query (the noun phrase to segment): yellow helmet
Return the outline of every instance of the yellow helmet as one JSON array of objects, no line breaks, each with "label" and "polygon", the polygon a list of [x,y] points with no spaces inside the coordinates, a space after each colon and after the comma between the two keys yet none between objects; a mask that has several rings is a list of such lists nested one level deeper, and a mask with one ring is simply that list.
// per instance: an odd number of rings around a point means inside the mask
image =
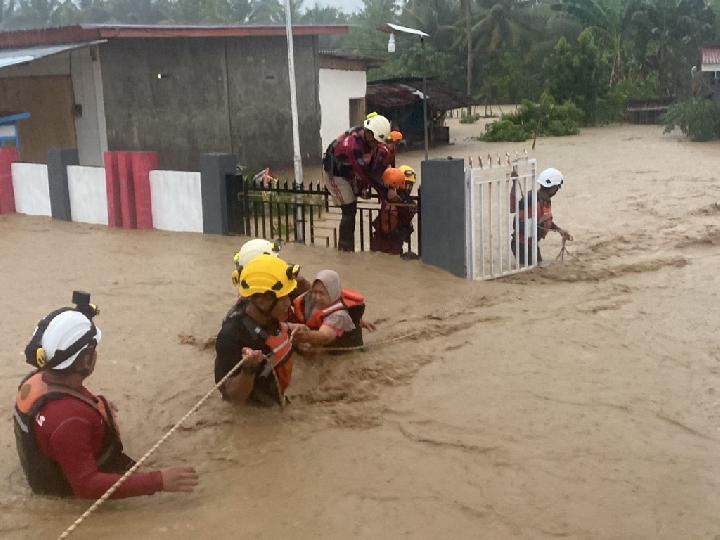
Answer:
[{"label": "yellow helmet", "polygon": [[271,292],[278,298],[286,296],[296,288],[297,284],[296,278],[299,272],[299,265],[289,265],[278,257],[263,254],[257,256],[250,261],[240,274],[239,287],[240,296],[248,298],[256,294],[263,294]]},{"label": "yellow helmet", "polygon": [[397,167],[404,173],[406,182],[411,182],[413,183],[417,181],[417,177],[416,173],[412,167],[405,165],[401,165],[403,166]]},{"label": "yellow helmet", "polygon": [[280,251],[280,243],[263,239],[254,239],[244,243],[240,250],[233,256],[233,261],[236,267],[231,276],[232,281],[235,286],[239,286],[240,278],[240,274],[243,268],[255,257],[262,254],[272,255],[277,257]]}]

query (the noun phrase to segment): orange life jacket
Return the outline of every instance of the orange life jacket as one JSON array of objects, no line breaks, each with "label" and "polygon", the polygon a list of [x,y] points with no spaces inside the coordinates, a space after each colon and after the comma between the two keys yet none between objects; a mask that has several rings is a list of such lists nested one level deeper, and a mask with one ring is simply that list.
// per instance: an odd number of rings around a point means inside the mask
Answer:
[{"label": "orange life jacket", "polygon": [[286,323],[280,323],[280,330],[278,334],[274,336],[267,336],[265,340],[265,345],[272,350],[273,357],[268,363],[266,376],[270,374],[270,367],[274,370],[281,396],[281,400],[290,383],[292,369],[294,361],[292,357],[292,342],[290,338],[290,334]]},{"label": "orange life jacket", "polygon": [[351,348],[363,345],[362,330],[360,325],[365,309],[365,300],[363,294],[350,289],[342,289],[341,300],[323,310],[316,310],[307,316],[305,300],[309,291],[296,298],[293,303],[294,320],[299,323],[306,324],[311,330],[319,330],[327,316],[341,310],[346,310],[350,316],[355,326],[353,330],[346,332],[331,345],[332,348]]},{"label": "orange life jacket", "polygon": [[356,322],[352,312],[357,312],[357,307],[362,307],[364,312],[365,301],[364,297],[361,293],[348,289],[343,289],[341,299],[333,305],[321,310],[316,310],[307,318],[305,314],[305,298],[309,291],[296,298],[293,303],[295,319],[300,323],[304,324],[314,331],[320,329],[325,318],[332,313],[342,310],[347,310],[357,327],[362,317],[362,314]]},{"label": "orange life jacket", "polygon": [[41,370],[31,374],[20,384],[16,399],[14,417],[14,427],[17,449],[21,464],[30,485],[34,492],[40,494],[60,496],[72,496],[72,490],[59,466],[40,452],[35,439],[34,427],[38,413],[48,401],[70,396],[86,404],[98,413],[104,421],[107,429],[101,453],[96,462],[99,471],[110,473],[125,473],[135,462],[123,453],[123,449],[113,411],[104,397],[100,396],[94,399],[67,386],[59,384],[47,383]]}]

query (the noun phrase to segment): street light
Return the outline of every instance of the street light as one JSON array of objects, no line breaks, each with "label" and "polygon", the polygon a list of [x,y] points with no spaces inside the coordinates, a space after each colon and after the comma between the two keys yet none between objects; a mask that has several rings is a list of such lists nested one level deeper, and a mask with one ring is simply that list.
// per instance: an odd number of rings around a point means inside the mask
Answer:
[{"label": "street light", "polygon": [[[425,38],[430,36],[426,33],[420,30],[390,23],[386,23],[386,27],[381,27],[380,30],[390,33],[388,44],[388,53],[395,53],[395,33],[411,35],[415,35],[420,38],[423,54],[423,59],[425,59]],[[427,84],[426,69],[424,69],[422,78],[423,90],[422,88],[423,100],[423,124],[424,138],[425,160],[428,160],[428,150],[429,146],[428,135],[427,112]]]}]

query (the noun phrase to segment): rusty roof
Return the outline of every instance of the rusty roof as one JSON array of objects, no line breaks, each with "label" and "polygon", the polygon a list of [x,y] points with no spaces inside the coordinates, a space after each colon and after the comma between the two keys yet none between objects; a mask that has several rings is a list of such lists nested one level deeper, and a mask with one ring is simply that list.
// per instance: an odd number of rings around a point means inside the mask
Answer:
[{"label": "rusty roof", "polygon": [[[423,102],[422,78],[398,78],[368,82],[366,98],[368,103],[368,110],[377,107],[386,109],[403,107]],[[428,106],[435,111],[445,111],[462,107],[468,105],[468,100],[443,81],[436,79],[427,79]]]},{"label": "rusty roof", "polygon": [[707,46],[702,48],[702,71],[720,71],[720,46]]},{"label": "rusty roof", "polygon": [[[285,36],[285,25],[140,25],[118,24],[82,24],[72,26],[4,32],[0,32],[0,48],[16,48],[55,44],[60,44],[117,38],[211,38],[269,36]],[[293,25],[293,35],[298,36],[344,34],[348,32],[348,25]]]}]

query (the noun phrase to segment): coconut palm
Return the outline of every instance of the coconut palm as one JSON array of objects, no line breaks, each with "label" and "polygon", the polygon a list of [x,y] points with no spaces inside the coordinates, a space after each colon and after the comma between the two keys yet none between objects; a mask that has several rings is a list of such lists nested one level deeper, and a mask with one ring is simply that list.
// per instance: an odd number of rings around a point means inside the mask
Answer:
[{"label": "coconut palm", "polygon": [[14,12],[16,3],[15,0],[0,0],[0,27],[2,27],[4,22],[12,16]]},{"label": "coconut palm", "polygon": [[56,25],[58,24],[63,3],[58,0],[18,0],[11,16],[5,21],[4,25],[9,28],[17,29],[32,28],[41,28]]},{"label": "coconut palm", "polygon": [[674,95],[687,89],[690,83],[688,74],[697,61],[697,52],[702,44],[714,37],[715,14],[704,0],[656,0],[652,2],[645,0],[636,0],[628,6],[627,17],[632,49],[636,61],[645,72],[652,71],[657,73],[659,89],[667,95]]}]

